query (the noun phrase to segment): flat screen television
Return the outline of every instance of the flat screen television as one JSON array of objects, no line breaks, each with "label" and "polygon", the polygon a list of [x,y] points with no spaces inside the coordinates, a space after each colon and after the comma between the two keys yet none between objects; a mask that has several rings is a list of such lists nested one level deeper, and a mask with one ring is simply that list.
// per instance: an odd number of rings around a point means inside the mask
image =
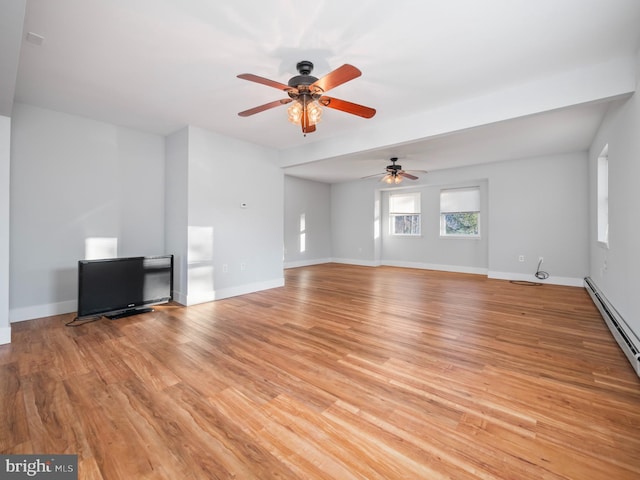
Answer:
[{"label": "flat screen television", "polygon": [[78,318],[94,316],[105,316],[113,319],[154,310],[150,306],[172,301],[173,275],[173,255],[157,256],[134,257],[91,260],[79,260],[78,265]]}]

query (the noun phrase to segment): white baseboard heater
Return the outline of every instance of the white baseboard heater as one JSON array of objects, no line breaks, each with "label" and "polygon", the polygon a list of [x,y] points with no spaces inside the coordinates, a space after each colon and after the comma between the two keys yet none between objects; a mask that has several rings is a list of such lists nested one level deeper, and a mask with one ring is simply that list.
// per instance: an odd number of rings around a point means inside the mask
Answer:
[{"label": "white baseboard heater", "polygon": [[640,340],[631,330],[628,325],[595,284],[590,277],[585,277],[585,287],[602,316],[614,337],[631,364],[637,375],[640,377]]}]

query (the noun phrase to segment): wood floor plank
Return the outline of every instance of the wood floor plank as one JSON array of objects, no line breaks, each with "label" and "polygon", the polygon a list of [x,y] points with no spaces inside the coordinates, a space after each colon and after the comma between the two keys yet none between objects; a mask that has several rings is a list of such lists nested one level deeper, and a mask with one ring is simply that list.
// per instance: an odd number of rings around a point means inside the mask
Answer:
[{"label": "wood floor plank", "polygon": [[[267,451],[252,439],[241,426],[228,417],[213,404],[193,390],[178,385],[171,388],[172,398],[177,398],[196,426],[194,430],[200,432],[196,437],[201,437],[203,441],[195,443],[203,450],[191,459],[196,469],[206,466],[201,478],[274,478],[287,477],[291,472],[286,466],[279,462]],[[183,440],[186,446],[190,444],[189,437],[185,436]]]},{"label": "wood floor plank", "polygon": [[0,451],[10,451],[17,446],[29,441],[29,435],[27,415],[24,402],[24,388],[19,373],[19,365],[15,362],[0,365],[0,413],[1,411],[0,420]]},{"label": "wood floor plank", "polygon": [[640,478],[640,382],[583,288],[547,285],[531,287],[474,275],[399,268],[326,264],[285,270],[286,286],[186,308],[175,304],[157,306],[156,311],[113,321],[104,319],[75,328],[64,327],[73,315],[61,315],[12,324],[12,344],[0,346],[0,453],[78,453],[81,479],[329,479],[630,480]]}]

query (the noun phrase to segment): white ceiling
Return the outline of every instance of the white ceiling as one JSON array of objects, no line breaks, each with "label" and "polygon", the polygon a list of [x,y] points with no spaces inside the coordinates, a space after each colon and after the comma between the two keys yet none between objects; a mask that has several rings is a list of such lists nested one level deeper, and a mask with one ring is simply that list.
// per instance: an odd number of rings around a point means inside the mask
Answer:
[{"label": "white ceiling", "polygon": [[[640,44],[640,0],[450,0],[446,1],[370,0],[295,2],[287,0],[235,0],[231,2],[199,0],[27,0],[15,91],[16,101],[165,135],[191,125],[283,151],[287,173],[328,182],[350,180],[375,173],[387,165],[389,156],[401,157],[404,168],[431,170],[482,162],[587,149],[610,101],[620,96],[584,95],[578,100],[563,102],[552,88],[554,101],[538,98],[540,107],[510,115],[485,115],[484,121],[436,133],[434,129],[385,137],[383,133],[402,125],[401,121],[505,91],[622,58],[633,58]],[[330,95],[378,109],[375,118],[368,120],[327,108],[317,131],[304,138],[299,129],[286,121],[286,107],[280,107],[242,119],[237,112],[285,97],[280,90],[235,78],[239,73],[253,73],[286,84],[301,59],[315,63],[314,75],[320,77],[347,62],[362,70],[362,76],[332,90]],[[25,40],[29,31],[45,37],[41,46]],[[357,148],[337,148],[349,137]],[[11,52],[0,51],[0,61],[11,57]],[[565,85],[567,96],[578,95]],[[3,40],[1,50],[12,48]],[[363,137],[376,140],[355,142]]]}]

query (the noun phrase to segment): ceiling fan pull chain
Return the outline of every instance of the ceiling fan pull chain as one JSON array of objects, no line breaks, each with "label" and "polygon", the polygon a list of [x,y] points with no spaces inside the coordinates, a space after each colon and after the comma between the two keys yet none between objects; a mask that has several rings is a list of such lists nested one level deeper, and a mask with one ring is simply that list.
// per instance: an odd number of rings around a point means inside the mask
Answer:
[{"label": "ceiling fan pull chain", "polygon": [[307,100],[307,96],[303,94],[303,100],[302,98],[303,104],[303,111],[302,120],[303,124],[302,128],[304,136],[306,137],[306,134],[308,126],[308,121]]}]

